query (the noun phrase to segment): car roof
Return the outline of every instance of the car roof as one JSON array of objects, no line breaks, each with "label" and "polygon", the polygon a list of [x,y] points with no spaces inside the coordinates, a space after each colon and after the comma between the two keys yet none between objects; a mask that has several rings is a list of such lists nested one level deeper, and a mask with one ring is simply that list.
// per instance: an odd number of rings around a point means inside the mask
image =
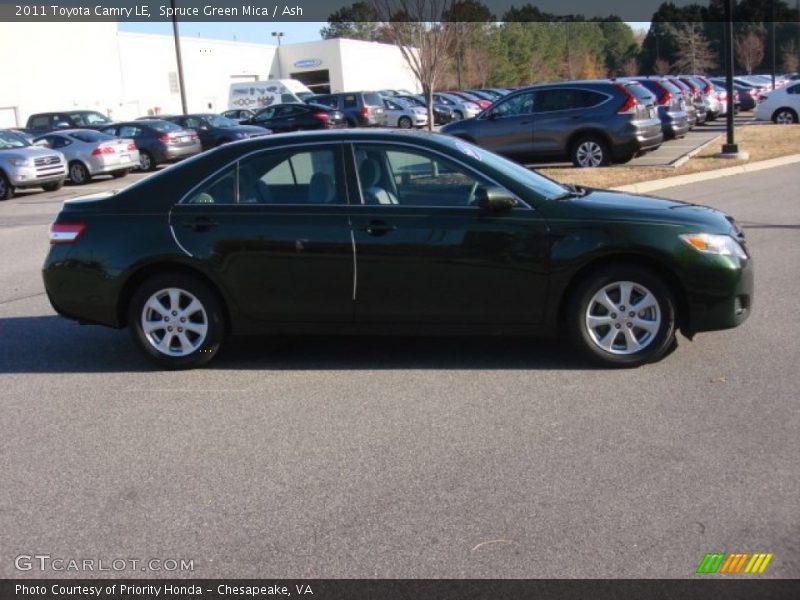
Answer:
[{"label": "car roof", "polygon": [[59,129],[40,135],[37,139],[52,135],[61,135],[65,134],[69,135],[79,133],[97,133],[107,135],[102,132],[95,129],[81,128],[72,128],[68,129]]}]

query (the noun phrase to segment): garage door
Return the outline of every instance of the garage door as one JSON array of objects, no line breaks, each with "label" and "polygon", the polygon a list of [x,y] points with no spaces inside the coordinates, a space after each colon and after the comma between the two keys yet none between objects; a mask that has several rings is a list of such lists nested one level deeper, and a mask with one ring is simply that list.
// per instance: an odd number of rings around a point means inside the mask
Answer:
[{"label": "garage door", "polygon": [[13,128],[18,127],[17,118],[17,111],[16,107],[0,107],[0,128]]}]

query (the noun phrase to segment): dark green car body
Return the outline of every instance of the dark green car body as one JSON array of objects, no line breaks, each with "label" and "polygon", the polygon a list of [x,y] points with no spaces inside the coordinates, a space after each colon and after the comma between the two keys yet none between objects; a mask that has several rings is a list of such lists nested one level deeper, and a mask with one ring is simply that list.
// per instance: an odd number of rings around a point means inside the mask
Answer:
[{"label": "dark green car body", "polygon": [[[678,326],[687,334],[736,327],[749,316],[754,286],[751,259],[698,252],[680,239],[678,234],[707,233],[733,237],[744,247],[742,230],[727,215],[709,208],[667,200],[599,190],[568,190],[535,175],[542,185],[531,185],[510,162],[450,137],[413,132],[348,130],[319,133],[290,134],[233,143],[178,164],[116,193],[66,202],[55,223],[84,225],[76,242],[52,245],[43,268],[45,286],[52,305],[61,315],[84,322],[124,328],[128,323],[128,304],[138,286],[157,273],[174,272],[192,275],[213,290],[223,306],[227,331],[234,334],[304,333],[555,334],[563,321],[567,299],[582,279],[607,265],[624,264],[647,268],[668,286],[675,299]],[[500,211],[477,202],[460,206],[432,197],[413,205],[368,203],[359,182],[358,152],[372,144],[385,148],[411,149],[444,159],[518,199],[515,206]],[[325,147],[335,159],[337,203],[185,203],[200,184],[230,169],[240,178],[240,157]],[[407,174],[396,178],[402,188]]]}]

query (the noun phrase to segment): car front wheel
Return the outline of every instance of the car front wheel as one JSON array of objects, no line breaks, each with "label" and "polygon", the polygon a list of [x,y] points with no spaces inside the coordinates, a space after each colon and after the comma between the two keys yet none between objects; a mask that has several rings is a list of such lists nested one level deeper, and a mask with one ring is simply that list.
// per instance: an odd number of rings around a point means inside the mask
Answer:
[{"label": "car front wheel", "polygon": [[143,283],[134,294],[129,306],[128,321],[133,340],[146,356],[158,365],[168,369],[186,369],[198,367],[207,363],[216,355],[223,340],[225,329],[222,308],[215,294],[204,284],[193,277],[178,273],[172,274],[157,275]]},{"label": "car front wheel", "polygon": [[660,278],[648,270],[635,266],[620,265],[601,269],[582,281],[571,296],[567,310],[568,328],[572,342],[594,361],[613,367],[635,367],[660,359],[675,346],[676,313],[674,296]]},{"label": "car front wheel", "polygon": [[15,190],[4,173],[0,172],[0,201],[8,200],[14,196]]}]

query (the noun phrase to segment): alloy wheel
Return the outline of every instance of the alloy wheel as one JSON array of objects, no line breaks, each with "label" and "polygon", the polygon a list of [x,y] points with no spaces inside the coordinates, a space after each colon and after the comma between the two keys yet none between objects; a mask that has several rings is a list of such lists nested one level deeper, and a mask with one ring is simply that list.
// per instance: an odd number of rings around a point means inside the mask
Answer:
[{"label": "alloy wheel", "polygon": [[141,315],[141,329],[150,345],[161,354],[172,357],[183,357],[195,352],[205,341],[208,333],[209,325],[206,309],[197,297],[188,291],[178,288],[166,288],[153,293],[145,303]]},{"label": "alloy wheel", "polygon": [[139,157],[140,169],[146,171],[151,169],[152,165],[150,156],[146,152],[141,152]]},{"label": "alloy wheel", "polygon": [[88,173],[85,167],[80,163],[75,163],[70,166],[70,180],[75,184],[81,184],[85,182],[88,176]]},{"label": "alloy wheel", "polygon": [[604,351],[618,355],[629,355],[642,351],[654,342],[661,326],[661,311],[657,298],[651,291],[641,284],[629,281],[617,281],[604,286],[594,294],[588,304],[585,316],[586,329],[593,343]]},{"label": "alloy wheel", "polygon": [[777,113],[775,120],[776,124],[792,124],[795,122],[795,118],[794,114],[789,111],[784,110]]},{"label": "alloy wheel", "polygon": [[604,153],[603,149],[598,142],[592,140],[588,140],[581,143],[576,150],[576,157],[578,164],[582,167],[598,167],[602,165],[604,158]]}]

